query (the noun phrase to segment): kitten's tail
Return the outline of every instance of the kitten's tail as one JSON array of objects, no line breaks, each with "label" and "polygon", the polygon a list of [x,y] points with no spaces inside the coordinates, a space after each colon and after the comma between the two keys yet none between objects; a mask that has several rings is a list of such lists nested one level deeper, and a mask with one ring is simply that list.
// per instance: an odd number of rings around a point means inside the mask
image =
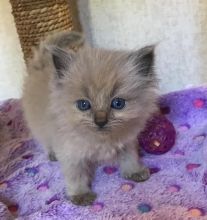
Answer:
[{"label": "kitten's tail", "polygon": [[84,43],[84,39],[82,34],[78,32],[68,31],[62,31],[48,36],[45,40],[40,43],[40,47],[43,46],[43,47],[48,46],[56,46],[63,49],[75,49],[81,47]]}]

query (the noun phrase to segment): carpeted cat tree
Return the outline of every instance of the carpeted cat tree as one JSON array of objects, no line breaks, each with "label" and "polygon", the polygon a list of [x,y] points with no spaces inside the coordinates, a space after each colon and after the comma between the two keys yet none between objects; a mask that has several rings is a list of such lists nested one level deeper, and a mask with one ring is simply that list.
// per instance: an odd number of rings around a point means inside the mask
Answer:
[{"label": "carpeted cat tree", "polygon": [[36,46],[39,42],[44,36],[54,32],[65,30],[75,30],[80,31],[80,24],[78,18],[77,12],[76,1],[74,0],[14,0],[10,0],[12,8],[12,12],[16,25],[17,30],[19,37],[25,60],[26,61],[32,54],[32,47]]}]

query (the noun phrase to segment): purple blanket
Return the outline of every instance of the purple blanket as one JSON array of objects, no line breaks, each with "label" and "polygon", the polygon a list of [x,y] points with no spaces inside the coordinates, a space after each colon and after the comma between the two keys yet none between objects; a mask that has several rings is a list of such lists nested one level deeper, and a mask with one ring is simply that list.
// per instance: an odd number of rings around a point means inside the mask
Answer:
[{"label": "purple blanket", "polygon": [[152,176],[149,180],[143,183],[136,183],[122,179],[120,175],[118,167],[111,167],[106,165],[98,168],[93,186],[94,191],[98,194],[96,202],[91,207],[77,207],[65,199],[64,184],[63,178],[58,162],[49,162],[41,146],[34,140],[29,137],[29,133],[23,120],[20,101],[16,100],[10,100],[1,104],[0,111],[0,219],[37,220],[41,219],[46,220],[50,219],[61,220],[76,220],[80,219],[101,220],[119,219],[128,220],[133,219],[146,220],[174,220],[207,219],[207,104],[207,88],[196,88],[198,89],[187,90],[169,94],[161,98],[161,106],[163,111],[166,115],[173,123],[177,132],[177,137],[175,146],[166,154],[158,156],[145,154],[143,160],[151,169]]}]

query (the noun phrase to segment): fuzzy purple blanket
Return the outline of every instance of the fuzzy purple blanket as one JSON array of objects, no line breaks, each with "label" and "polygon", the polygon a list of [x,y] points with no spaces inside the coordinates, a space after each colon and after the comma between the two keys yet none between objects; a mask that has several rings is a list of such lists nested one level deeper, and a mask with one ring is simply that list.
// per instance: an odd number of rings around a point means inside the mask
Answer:
[{"label": "fuzzy purple blanket", "polygon": [[207,219],[207,107],[207,88],[197,88],[164,95],[161,99],[161,106],[169,120],[174,124],[177,134],[175,146],[167,153],[160,156],[145,154],[143,158],[144,162],[150,167],[152,175],[150,179],[143,183],[136,183],[122,179],[120,175],[118,167],[111,167],[106,165],[98,168],[93,186],[94,190],[98,195],[96,202],[91,207],[77,207],[65,199],[64,186],[64,182],[60,167],[58,162],[49,162],[41,146],[34,140],[29,137],[27,129],[23,120],[20,101],[16,100],[9,100],[0,104],[0,219],[37,220],[77,220],[81,219],[86,220],[108,220],[112,219],[135,220],[174,220]]}]

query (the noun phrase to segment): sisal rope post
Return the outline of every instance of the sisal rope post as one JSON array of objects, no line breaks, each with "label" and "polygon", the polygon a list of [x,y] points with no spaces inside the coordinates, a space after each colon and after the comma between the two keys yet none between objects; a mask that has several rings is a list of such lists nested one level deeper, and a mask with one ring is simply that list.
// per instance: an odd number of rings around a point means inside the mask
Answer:
[{"label": "sisal rope post", "polygon": [[40,40],[49,34],[60,31],[67,30],[75,30],[80,31],[80,24],[78,20],[76,2],[77,1],[69,0],[10,0],[10,1],[12,8],[12,14],[13,14],[22,49],[24,55],[25,61],[32,56],[32,48],[38,45]]}]

